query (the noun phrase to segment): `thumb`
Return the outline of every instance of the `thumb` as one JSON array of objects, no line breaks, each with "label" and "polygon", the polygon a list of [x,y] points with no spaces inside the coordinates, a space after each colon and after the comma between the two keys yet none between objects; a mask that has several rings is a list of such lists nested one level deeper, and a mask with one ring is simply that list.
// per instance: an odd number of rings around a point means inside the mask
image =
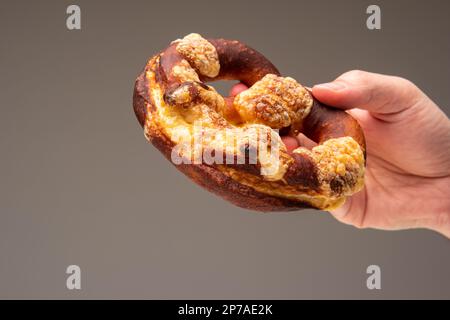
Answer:
[{"label": "thumb", "polygon": [[384,114],[396,113],[405,110],[412,106],[423,97],[423,93],[414,84],[407,80],[399,77],[384,75],[355,70],[344,73],[332,82],[316,85],[312,89],[313,95],[322,102],[329,105],[344,109],[349,109],[358,108],[367,110],[373,113]]},{"label": "thumb", "polygon": [[330,211],[331,215],[339,221],[346,224],[352,225],[358,228],[364,228],[368,226],[373,222],[367,214],[367,193],[364,189],[359,192],[347,198],[344,204],[340,207]]}]

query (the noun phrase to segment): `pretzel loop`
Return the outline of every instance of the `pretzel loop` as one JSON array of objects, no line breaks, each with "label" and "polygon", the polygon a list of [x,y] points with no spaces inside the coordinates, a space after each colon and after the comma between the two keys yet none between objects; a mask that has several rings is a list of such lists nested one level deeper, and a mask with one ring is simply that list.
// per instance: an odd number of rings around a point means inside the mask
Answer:
[{"label": "pretzel loop", "polygon": [[[168,158],[173,161],[174,154],[182,159],[175,162],[178,168],[193,180],[202,186],[239,206],[262,211],[291,210],[308,207],[323,209],[332,209],[342,204],[346,197],[363,188],[365,164],[365,143],[362,131],[356,120],[343,111],[328,107],[317,101],[307,89],[290,77],[282,77],[274,65],[258,52],[237,41],[218,39],[205,39],[197,34],[191,34],[172,42],[168,48],[150,59],[136,82],[133,103],[136,115],[145,132],[146,137]],[[232,98],[222,97],[208,82],[221,79],[239,80],[250,88]],[[319,144],[311,149],[300,147],[289,154],[278,133],[283,132],[293,136],[301,132]],[[208,155],[206,161],[196,161],[195,151],[182,148],[193,145],[200,148]],[[201,137],[200,143],[196,143],[195,136]]]}]

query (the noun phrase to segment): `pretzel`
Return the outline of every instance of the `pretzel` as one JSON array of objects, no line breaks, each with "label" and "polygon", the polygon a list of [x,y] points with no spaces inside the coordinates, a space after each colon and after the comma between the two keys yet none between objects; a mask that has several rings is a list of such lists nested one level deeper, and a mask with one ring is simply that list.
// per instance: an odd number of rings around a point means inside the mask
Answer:
[{"label": "pretzel", "polygon": [[[187,176],[201,186],[240,207],[261,211],[283,211],[310,208],[329,210],[340,206],[348,196],[362,189],[364,182],[365,160],[365,142],[363,133],[357,121],[344,111],[325,106],[315,99],[309,90],[290,77],[282,77],[273,64],[260,53],[238,41],[221,39],[205,39],[198,34],[191,34],[174,41],[164,50],[150,59],[136,81],[133,99],[134,111],[147,139],[170,160]],[[250,88],[233,97],[222,97],[208,82],[220,79],[238,80]],[[301,146],[289,153],[280,137],[284,135],[294,136],[301,132],[318,144],[311,149]],[[199,160],[198,154],[209,156]],[[276,157],[266,156],[273,153]]]}]

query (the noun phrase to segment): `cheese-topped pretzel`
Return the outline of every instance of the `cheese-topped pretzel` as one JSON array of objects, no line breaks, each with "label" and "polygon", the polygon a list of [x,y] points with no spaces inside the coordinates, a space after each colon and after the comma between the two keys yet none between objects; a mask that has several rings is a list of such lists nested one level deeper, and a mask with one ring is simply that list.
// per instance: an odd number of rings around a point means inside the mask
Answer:
[{"label": "cheese-topped pretzel", "polygon": [[[172,42],[168,48],[151,58],[136,81],[133,102],[134,110],[147,138],[155,146],[185,174],[200,185],[241,207],[262,211],[294,210],[308,207],[322,209],[332,209],[342,204],[346,197],[363,188],[365,164],[365,145],[363,133],[356,120],[343,111],[328,107],[317,101],[307,89],[289,77],[282,77],[276,68],[260,53],[237,41],[218,39],[205,39],[197,34],[190,34],[183,38]],[[220,79],[238,80],[250,87],[234,97],[224,98],[205,82]],[[289,154],[280,137],[280,133],[294,136],[301,132],[318,144],[311,149],[299,147]]]}]

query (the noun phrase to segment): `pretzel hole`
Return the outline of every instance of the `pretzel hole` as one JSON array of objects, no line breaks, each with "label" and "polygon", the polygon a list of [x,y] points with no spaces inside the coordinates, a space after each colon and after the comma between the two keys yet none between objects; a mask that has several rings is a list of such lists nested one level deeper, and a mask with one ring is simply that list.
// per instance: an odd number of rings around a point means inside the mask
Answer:
[{"label": "pretzel hole", "polygon": [[238,84],[240,82],[237,80],[217,80],[209,83],[217,90],[217,92],[225,98],[230,97],[230,93],[231,89],[234,85]]}]

